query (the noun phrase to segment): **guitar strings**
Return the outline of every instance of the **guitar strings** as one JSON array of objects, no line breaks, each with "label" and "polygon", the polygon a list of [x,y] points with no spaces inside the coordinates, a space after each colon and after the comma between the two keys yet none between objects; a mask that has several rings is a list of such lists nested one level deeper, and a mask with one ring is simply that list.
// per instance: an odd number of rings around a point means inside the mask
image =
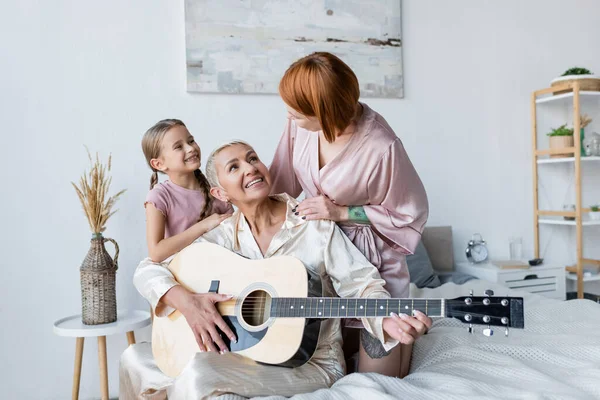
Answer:
[{"label": "guitar strings", "polygon": [[[258,300],[253,302],[246,302],[242,303],[242,307],[255,307],[258,305],[266,305],[266,302]],[[312,303],[314,304],[296,304],[296,306],[318,309],[320,308],[323,309],[328,308],[326,307],[320,306],[320,302],[319,304]],[[293,306],[289,304],[271,304],[277,308],[283,308],[288,309],[288,306]],[[452,312],[458,314],[469,314],[478,315],[478,313],[471,312],[467,311],[457,311]],[[410,307],[405,310],[417,310],[423,312],[419,307]],[[365,309],[380,309],[373,306],[366,306]],[[397,308],[401,311],[406,308],[400,306]],[[396,307],[386,307],[386,309],[396,309]],[[443,307],[428,307],[435,309],[440,309]],[[349,306],[348,309],[352,309]]]},{"label": "guitar strings", "polygon": [[[332,307],[332,304],[326,304],[321,302],[317,303],[313,301],[297,302],[293,305],[291,302],[278,301],[271,304],[279,308],[290,306],[299,306],[318,307],[322,305]],[[406,308],[407,310],[414,309],[420,309],[424,307],[435,308],[440,308],[444,305],[433,304],[435,305],[417,303],[413,305],[411,301],[411,305],[398,303],[399,304],[393,304],[401,309]],[[242,307],[251,305],[262,304],[266,304],[267,300],[266,298],[254,298],[250,299],[249,298],[241,301]],[[486,304],[474,302],[471,306],[482,306],[489,307],[491,306],[496,307],[501,304]],[[357,304],[358,305],[369,308],[376,307],[372,304]],[[337,303],[336,307],[344,306],[345,308],[349,305]],[[389,304],[385,306],[389,309]],[[462,311],[456,311],[457,313]]]},{"label": "guitar strings", "polygon": [[[247,297],[241,300],[242,303],[248,303],[265,302],[267,301],[267,297]],[[308,299],[303,303],[313,303],[317,300],[310,300],[313,298],[271,298],[272,301],[276,301],[280,305],[285,303],[288,299]],[[482,302],[474,302],[469,306],[480,306],[482,305],[487,307],[492,306],[499,306],[499,303],[491,304],[487,304],[487,305]],[[407,300],[412,305],[426,306],[424,305],[430,306],[426,303],[418,302],[417,301]],[[363,301],[366,300],[382,300],[380,299],[366,299],[361,298],[357,299]],[[340,300],[348,300],[350,299],[338,298],[333,299]],[[402,306],[407,306],[408,304],[397,303]],[[342,305],[346,306],[346,304],[338,304]],[[322,305],[322,302],[318,303]],[[329,298],[323,299],[328,300]],[[288,303],[291,304],[291,301]],[[436,302],[439,300],[435,300]]]},{"label": "guitar strings", "polygon": [[[459,317],[469,315],[472,317],[482,317],[487,316],[490,318],[490,322],[496,320],[500,320],[503,318],[500,316],[496,316],[485,314],[477,313],[459,312],[455,312],[452,316],[446,317],[448,318]],[[253,308],[247,309],[242,308],[242,312],[246,315],[259,316],[263,317],[266,310],[266,308],[261,309],[252,307]],[[330,315],[329,318],[344,318],[361,317],[360,313],[352,313],[352,312],[347,315],[343,316],[339,315],[335,316]],[[308,308],[306,310],[311,317],[315,315],[311,315],[319,310],[314,309],[312,310]],[[378,315],[376,313],[370,317],[389,317],[389,315]],[[288,309],[283,310],[274,310],[279,312],[283,311],[287,311]],[[434,316],[437,317],[443,317],[441,316]]]},{"label": "guitar strings", "polygon": [[[472,317],[479,317],[479,318],[487,316],[490,318],[490,321],[501,320],[503,316],[497,316],[486,314],[477,313],[461,312],[456,312],[451,316],[433,316],[436,317],[441,317],[448,318],[459,317],[469,315]],[[247,315],[260,315],[264,317],[264,313],[266,310],[266,308],[260,309],[251,308],[250,311],[242,309],[243,313]],[[358,313],[352,313],[352,312],[347,315],[329,315],[328,318],[344,318],[363,317]],[[319,310],[307,308],[306,311],[312,317],[317,317],[313,314]],[[369,317],[382,317],[386,318],[390,315],[379,315],[376,314]],[[283,310],[273,310],[276,311],[287,311],[288,309]]]},{"label": "guitar strings", "polygon": [[[314,299],[331,300],[358,300],[362,301],[367,300],[376,300],[395,301],[420,303],[423,302],[430,302],[449,301],[444,299],[403,299],[385,298],[381,299],[369,298],[350,298],[328,297],[280,297],[258,296],[246,296],[242,301],[249,299],[265,299],[270,298],[273,300],[285,301],[288,300],[309,299],[314,301]],[[481,302],[474,301],[470,304],[475,305],[482,305],[485,303]],[[242,299],[242,298],[238,297],[234,297],[228,300],[238,299]],[[509,300],[512,298],[497,297],[500,298]],[[491,305],[500,305],[497,303],[495,304],[488,304]],[[462,305],[464,303],[458,302]]]},{"label": "guitar strings", "polygon": [[[255,298],[247,298],[241,301],[242,305],[251,304],[262,303],[266,303],[267,298],[263,297],[257,297]],[[488,307],[493,306],[499,306],[500,304],[487,304],[477,302],[473,302],[470,306],[484,306]],[[435,307],[438,305],[433,305],[425,304],[421,303],[411,302],[411,308],[418,308],[414,305],[421,307],[422,306]],[[301,304],[297,301],[294,305],[315,305],[315,300],[309,300]],[[275,303],[279,306],[285,305],[292,305],[290,301],[288,304],[284,301],[278,301]],[[404,304],[398,303],[398,306],[407,308],[408,304]],[[339,304],[339,303],[335,306],[347,306],[347,304]],[[362,306],[373,306],[372,305],[363,304],[359,304]],[[277,300],[283,298],[272,298],[272,300]],[[322,304],[324,303],[320,302],[316,305]],[[302,297],[297,299],[303,299]],[[368,300],[374,300],[373,298]],[[330,306],[332,304],[327,304]]]},{"label": "guitar strings", "polygon": [[[253,311],[252,315],[260,315],[264,317],[264,313],[266,310],[266,302],[268,298],[267,296],[250,296],[242,300],[242,309],[246,314],[249,310]],[[488,316],[492,320],[500,319],[503,317],[465,311],[455,311],[451,317],[456,317],[470,315],[473,317],[479,317]],[[305,309],[310,312],[313,311],[318,311],[319,304],[314,305],[314,300],[309,300],[310,305]],[[275,312],[276,311],[285,311],[289,310],[284,300],[277,305]],[[415,301],[419,306],[424,305],[419,303],[426,302],[430,300],[408,299],[407,302],[410,301],[413,305],[412,309],[417,309],[414,305]],[[472,306],[480,305],[484,305],[483,302],[473,302]],[[303,299],[305,298],[271,298],[274,299]],[[350,314],[355,315],[360,314],[355,312]],[[401,304],[399,304],[399,311],[400,313]],[[300,306],[306,306],[306,302]],[[437,298],[433,301],[439,301]],[[315,306],[313,310],[311,306]],[[327,299],[334,299],[332,298],[324,298]],[[372,310],[377,312],[377,309]],[[367,311],[371,311],[369,308]],[[382,317],[388,317],[386,315]],[[336,316],[342,318],[344,317],[338,316]]]}]

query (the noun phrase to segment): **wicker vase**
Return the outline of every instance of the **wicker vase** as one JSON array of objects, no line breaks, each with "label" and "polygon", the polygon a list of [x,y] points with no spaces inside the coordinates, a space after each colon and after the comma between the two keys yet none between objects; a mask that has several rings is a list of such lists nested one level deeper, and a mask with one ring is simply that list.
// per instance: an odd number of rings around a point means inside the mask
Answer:
[{"label": "wicker vase", "polygon": [[[82,303],[82,320],[84,324],[91,325],[95,325],[113,322],[117,320],[116,297],[115,284],[116,278],[117,262],[119,251],[118,244],[113,239],[105,238],[99,233],[93,235],[91,242],[91,246],[80,268]],[[115,245],[115,252],[114,261],[105,249],[104,243],[108,241]]]}]

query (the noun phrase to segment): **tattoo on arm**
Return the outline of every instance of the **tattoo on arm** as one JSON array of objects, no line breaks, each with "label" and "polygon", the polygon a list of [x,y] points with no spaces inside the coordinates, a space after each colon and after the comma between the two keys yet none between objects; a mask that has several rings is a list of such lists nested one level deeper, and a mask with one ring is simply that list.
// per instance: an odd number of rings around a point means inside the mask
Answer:
[{"label": "tattoo on arm", "polygon": [[370,222],[363,207],[361,206],[349,206],[348,212],[349,218],[350,221],[355,222],[369,224]]},{"label": "tattoo on arm", "polygon": [[387,356],[391,353],[391,349],[387,351],[384,348],[381,342],[377,338],[373,336],[363,327],[360,334],[360,342],[365,351],[371,359],[379,359]]}]

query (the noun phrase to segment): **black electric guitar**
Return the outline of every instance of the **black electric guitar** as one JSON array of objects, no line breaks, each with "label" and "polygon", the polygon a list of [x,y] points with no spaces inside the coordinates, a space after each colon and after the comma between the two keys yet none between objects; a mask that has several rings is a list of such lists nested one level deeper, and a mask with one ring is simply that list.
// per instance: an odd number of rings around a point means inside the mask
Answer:
[{"label": "black electric guitar", "polygon": [[[389,317],[391,312],[411,314],[413,310],[419,310],[431,317],[452,317],[466,323],[488,325],[483,334],[492,335],[491,326],[524,328],[523,299],[515,297],[493,297],[491,292],[481,297],[468,296],[451,299],[383,299],[308,297],[308,284],[307,271],[302,262],[292,256],[281,256],[258,260],[248,260],[216,244],[198,243],[187,247],[170,262],[169,268],[179,283],[191,291],[198,293],[213,291],[234,295],[231,300],[217,303],[217,309],[237,336],[237,344],[222,336],[232,351],[266,364],[290,367],[297,367],[308,361],[316,349],[321,320],[327,318]],[[192,331],[181,313],[177,310],[167,317],[155,317],[153,321],[152,346],[154,357],[159,368],[166,374],[173,377],[177,376],[199,349]],[[207,265],[214,266],[210,268],[201,267]]]}]

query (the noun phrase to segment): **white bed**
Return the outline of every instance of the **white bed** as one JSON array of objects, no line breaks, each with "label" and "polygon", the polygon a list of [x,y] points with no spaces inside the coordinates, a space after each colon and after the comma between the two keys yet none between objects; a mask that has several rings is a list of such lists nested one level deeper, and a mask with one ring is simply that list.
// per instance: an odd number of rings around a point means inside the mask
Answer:
[{"label": "white bed", "polygon": [[[600,305],[589,300],[558,301],[532,294],[507,290],[501,286],[478,280],[472,280],[463,285],[448,283],[433,289],[419,289],[411,284],[411,296],[418,298],[451,298],[467,295],[472,288],[475,295],[482,295],[485,289],[493,289],[496,295],[524,296],[525,330],[512,329],[506,338],[503,329],[497,329],[491,338],[481,334],[482,327],[477,325],[473,334],[467,333],[467,326],[453,319],[437,319],[429,333],[415,344],[410,375],[402,380],[374,374],[351,374],[336,382],[331,388],[292,397],[297,400],[348,399],[366,400],[373,399],[600,399]],[[177,382],[170,382],[163,375],[159,387],[164,387],[146,398],[163,398]],[[140,391],[152,384],[144,376],[153,377],[156,385],[157,370],[138,374]],[[150,348],[147,343],[132,347],[127,351],[148,352]],[[238,396],[221,396],[222,399],[242,399]],[[263,399],[276,400],[284,397],[272,396]]]},{"label": "white bed", "polygon": [[[507,338],[499,328],[491,338],[482,335],[480,326],[473,334],[469,334],[462,323],[448,319],[436,321],[429,334],[420,339],[415,346],[410,375],[403,380],[383,377],[375,374],[352,374],[340,380],[330,389],[293,397],[298,400],[339,399],[484,399],[600,399],[600,305],[588,300],[559,301],[532,294],[508,291],[512,295],[522,295],[525,299],[525,330],[511,330]],[[467,294],[470,288],[477,294],[488,288],[494,289],[497,295],[506,293],[502,286],[493,285],[485,281],[475,280],[459,286],[451,282],[434,289],[418,289],[411,287],[413,297],[439,297],[452,298]]]}]

